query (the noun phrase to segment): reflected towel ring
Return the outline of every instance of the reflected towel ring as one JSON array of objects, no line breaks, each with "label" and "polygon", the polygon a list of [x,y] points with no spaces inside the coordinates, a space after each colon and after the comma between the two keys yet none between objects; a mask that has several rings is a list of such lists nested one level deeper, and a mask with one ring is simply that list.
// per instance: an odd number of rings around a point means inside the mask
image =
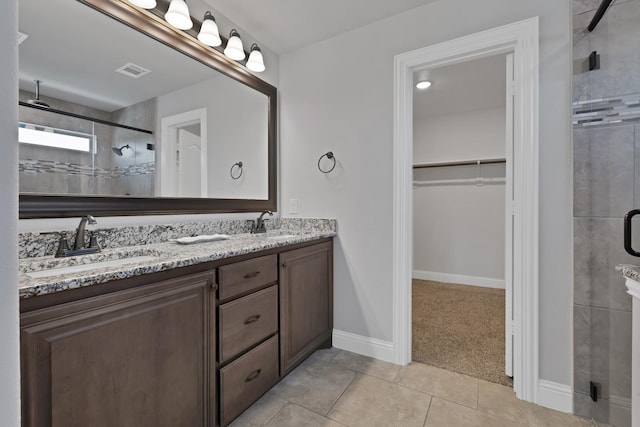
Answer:
[{"label": "reflected towel ring", "polygon": [[[320,157],[318,161],[318,168],[321,172],[326,174],[329,173],[335,169],[336,165],[336,159],[333,153],[331,152],[327,152]],[[330,160],[333,160],[333,164],[331,168],[327,170],[323,170],[320,165],[321,161],[325,157]]]},{"label": "reflected towel ring", "polygon": [[[230,173],[231,178],[235,180],[239,179],[242,175],[243,171],[243,164],[242,162],[238,162],[231,166]],[[239,170],[239,174],[236,175],[238,176],[234,176],[234,168],[236,168],[236,166]]]}]

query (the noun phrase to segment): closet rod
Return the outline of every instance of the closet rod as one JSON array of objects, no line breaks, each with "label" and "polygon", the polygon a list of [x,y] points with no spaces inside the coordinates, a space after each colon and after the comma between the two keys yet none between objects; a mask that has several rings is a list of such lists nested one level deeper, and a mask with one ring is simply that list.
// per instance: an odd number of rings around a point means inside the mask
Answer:
[{"label": "closet rod", "polygon": [[489,159],[473,160],[453,162],[441,162],[437,163],[417,164],[413,165],[413,169],[431,168],[440,167],[459,166],[491,164],[497,164],[506,163],[506,158],[498,158],[496,159]]}]

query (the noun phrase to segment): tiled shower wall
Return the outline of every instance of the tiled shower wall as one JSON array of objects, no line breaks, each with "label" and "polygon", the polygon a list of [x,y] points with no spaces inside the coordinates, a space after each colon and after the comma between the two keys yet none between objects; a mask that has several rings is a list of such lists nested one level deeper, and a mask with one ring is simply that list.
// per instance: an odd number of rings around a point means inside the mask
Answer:
[{"label": "tiled shower wall", "polygon": [[[19,148],[19,180],[20,192],[52,194],[82,194],[150,196],[154,194],[155,151],[147,149],[147,144],[155,144],[154,135],[119,128],[27,107],[19,106],[19,119],[24,122],[81,132],[88,134],[95,134],[97,142],[97,152],[94,154],[23,144]],[[112,113],[44,96],[40,97],[53,108],[99,119],[121,123],[156,131],[156,102],[155,98],[118,110]],[[120,147],[127,144],[132,148],[124,151],[122,157],[116,156],[112,151],[112,147]],[[20,100],[25,101],[34,98],[34,94],[20,90]]]},{"label": "tiled shower wall", "polygon": [[[623,218],[626,212],[640,206],[640,153],[640,121],[633,113],[639,106],[634,100],[640,92],[640,0],[620,0],[613,3],[594,32],[587,34],[586,29],[601,0],[573,0],[574,68],[573,86],[574,116],[573,146],[574,212],[574,413],[618,426],[631,426],[630,406],[631,392],[631,297],[625,293],[624,278],[614,270],[615,265],[622,263],[639,264],[640,259],[627,255],[623,247]],[[595,50],[600,56],[600,68],[589,72],[587,58]],[[590,397],[590,380],[601,385],[601,393],[596,403]],[[637,246],[640,241],[634,236]]]}]

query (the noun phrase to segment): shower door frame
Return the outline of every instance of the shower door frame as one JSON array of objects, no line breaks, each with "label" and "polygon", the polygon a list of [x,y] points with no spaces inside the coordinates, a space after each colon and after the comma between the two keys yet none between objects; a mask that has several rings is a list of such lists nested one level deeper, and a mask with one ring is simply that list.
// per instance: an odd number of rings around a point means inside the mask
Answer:
[{"label": "shower door frame", "polygon": [[393,350],[395,363],[405,365],[411,361],[411,319],[412,228],[413,90],[413,73],[419,70],[449,65],[498,54],[514,53],[514,117],[513,184],[514,188],[513,279],[514,342],[513,357],[514,391],[520,399],[538,403],[539,373],[538,275],[539,217],[538,203],[539,49],[539,19],[535,17],[529,19],[401,54],[395,57],[394,70],[394,123],[393,290]]}]

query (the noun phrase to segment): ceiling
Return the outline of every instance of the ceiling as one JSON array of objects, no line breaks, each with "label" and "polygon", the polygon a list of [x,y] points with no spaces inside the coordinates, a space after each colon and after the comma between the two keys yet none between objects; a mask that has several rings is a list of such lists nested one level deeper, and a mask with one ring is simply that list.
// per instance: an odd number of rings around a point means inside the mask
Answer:
[{"label": "ceiling", "polygon": [[425,90],[419,90],[414,87],[414,120],[439,115],[460,113],[487,108],[496,108],[505,106],[506,100],[506,55],[498,55],[414,73],[414,83],[426,79],[432,82],[432,86]]},{"label": "ceiling", "polygon": [[246,29],[258,40],[278,54],[282,54],[363,26],[396,14],[433,2],[438,0],[267,0],[204,0],[239,26]]},{"label": "ceiling", "polygon": [[[62,0],[47,0],[47,10],[56,10],[56,19],[52,19],[51,13],[43,13],[42,0],[19,0],[19,31],[29,36],[19,45],[19,88],[33,93],[35,89],[34,79],[41,80],[41,96],[47,96],[108,111],[112,111],[222,75],[208,67],[76,1]],[[148,75],[136,79],[119,74],[114,70],[130,62],[151,70]],[[73,21],[78,25],[70,25]]]}]

